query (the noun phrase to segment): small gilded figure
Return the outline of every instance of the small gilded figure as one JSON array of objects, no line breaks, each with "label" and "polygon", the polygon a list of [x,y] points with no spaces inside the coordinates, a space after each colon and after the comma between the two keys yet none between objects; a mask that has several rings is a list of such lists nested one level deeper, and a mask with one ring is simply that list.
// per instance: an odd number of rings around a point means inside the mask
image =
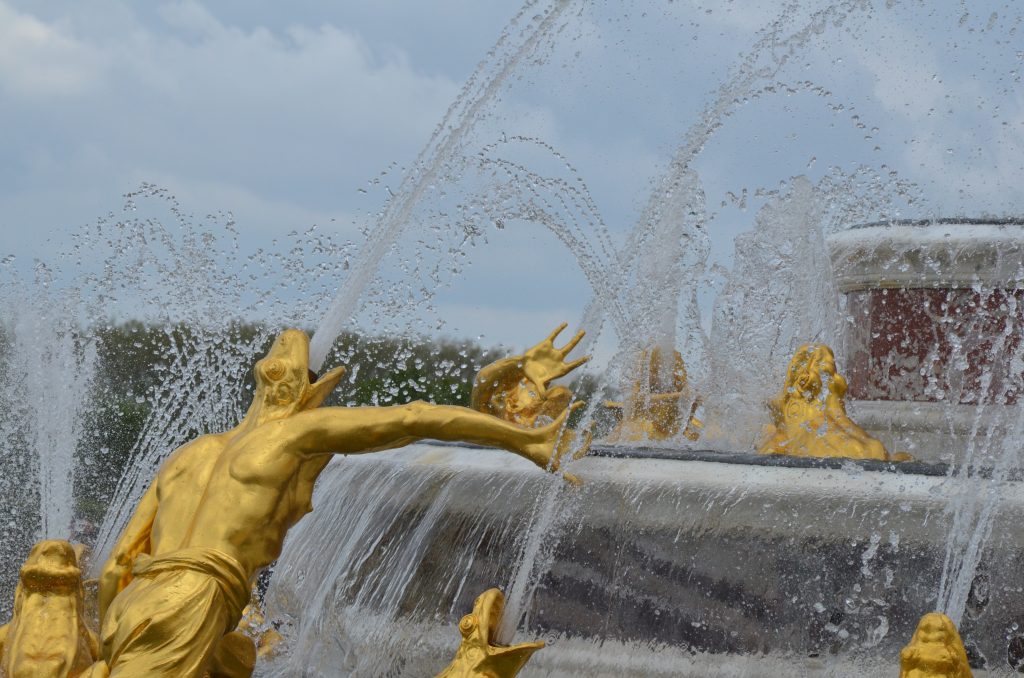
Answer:
[{"label": "small gilded figure", "polygon": [[[695,415],[701,403],[690,392],[684,360],[679,352],[674,350],[671,366],[664,364],[660,346],[640,351],[634,372],[635,377],[629,397],[625,402],[605,401],[605,407],[621,411],[621,421],[604,440],[614,443],[629,443],[650,440],[658,441],[671,439],[681,432],[688,440],[697,440],[703,427],[702,423]],[[687,411],[680,413],[680,407]]]},{"label": "small gilded figure", "polygon": [[11,622],[0,628],[0,674],[8,678],[76,678],[84,674],[99,656],[97,637],[86,625],[81,571],[78,560],[80,554],[69,542],[62,540],[44,540],[34,545],[20,570]]},{"label": "small gilded figure", "polygon": [[850,419],[846,412],[844,400],[847,390],[847,381],[838,373],[832,349],[823,344],[810,344],[799,348],[789,364],[785,386],[779,395],[767,404],[772,421],[765,429],[759,450],[763,454],[777,454],[808,457],[844,457],[848,458],[903,461],[909,459],[909,455],[902,453],[890,456],[882,443],[870,435]]},{"label": "small gilded figure", "polygon": [[573,394],[567,387],[550,385],[552,381],[568,374],[589,360],[589,355],[566,363],[567,356],[586,334],[581,330],[562,348],[555,348],[554,341],[568,324],[564,322],[544,340],[523,354],[500,359],[482,368],[475,378],[471,401],[471,408],[523,426],[534,427],[538,422],[547,423],[557,418],[569,407]]},{"label": "small gilded figure", "polygon": [[955,625],[949,617],[939,612],[931,612],[922,617],[909,645],[902,650],[900,656],[900,678],[973,678],[964,646]]},{"label": "small gilded figure", "polygon": [[[581,401],[571,405],[574,393],[564,386],[551,386],[552,381],[568,374],[588,361],[591,357],[585,356],[572,361],[566,361],[567,357],[586,334],[581,330],[563,348],[555,348],[554,341],[568,324],[562,323],[546,339],[522,354],[500,359],[482,368],[475,377],[470,408],[522,426],[531,427],[548,424],[561,416],[571,407],[583,406]],[[579,442],[575,431],[565,429],[558,442],[554,461],[558,463],[572,450],[572,459],[578,459],[587,453],[592,435],[588,430]],[[578,484],[578,478],[566,472],[565,479]]]},{"label": "small gilded figure", "polygon": [[514,678],[533,654],[544,646],[544,642],[533,642],[510,646],[498,646],[494,640],[504,607],[504,596],[499,589],[494,588],[486,591],[475,599],[473,611],[462,618],[459,624],[462,641],[451,664],[435,678]]}]

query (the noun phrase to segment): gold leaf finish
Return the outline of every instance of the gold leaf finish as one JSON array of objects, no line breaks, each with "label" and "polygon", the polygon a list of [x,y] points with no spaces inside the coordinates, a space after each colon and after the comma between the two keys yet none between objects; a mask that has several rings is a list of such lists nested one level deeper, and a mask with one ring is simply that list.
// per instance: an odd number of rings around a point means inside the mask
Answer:
[{"label": "gold leaf finish", "polygon": [[462,641],[451,664],[435,678],[511,678],[517,675],[533,654],[545,646],[542,641],[509,646],[500,646],[493,644],[492,639],[496,632],[504,607],[504,596],[500,590],[493,588],[486,591],[477,598],[471,613],[463,617],[459,624]]},{"label": "gold leaf finish", "polygon": [[900,678],[972,678],[972,674],[962,640],[952,620],[941,612],[931,612],[922,617],[909,645],[900,652]]},{"label": "gold leaf finish", "polygon": [[251,640],[236,631],[256,575],[279,556],[287,531],[311,509],[314,483],[334,454],[357,454],[400,447],[424,438],[470,442],[508,449],[544,468],[558,468],[554,450],[569,409],[544,426],[529,429],[470,409],[417,402],[396,407],[319,407],[345,371],[339,367],[312,381],[308,367],[308,336],[299,330],[285,330],[255,367],[256,390],[252,404],[241,423],[227,432],[202,436],[178,449],[162,465],[104,566],[100,579],[101,649],[112,675],[121,678],[200,678],[204,675],[247,676],[256,654]]},{"label": "gold leaf finish", "polygon": [[761,454],[776,454],[809,457],[842,457],[859,459],[894,460],[900,461],[908,459],[909,455],[901,454],[890,456],[882,443],[870,435],[850,419],[846,412],[844,399],[847,391],[847,381],[838,373],[832,349],[823,344],[809,344],[799,348],[789,364],[785,385],[781,393],[767,404],[772,422],[766,427],[760,449]]},{"label": "gold leaf finish", "polygon": [[[698,440],[704,424],[694,416],[700,404],[699,399],[690,398],[687,375],[683,359],[679,351],[673,351],[673,361],[671,367],[663,364],[662,351],[658,346],[642,351],[638,357],[634,373],[637,375],[628,398],[625,402],[605,401],[605,407],[622,410],[622,420],[607,437],[608,442],[620,443],[667,440],[679,434],[681,429],[684,436],[691,440]],[[690,399],[685,428],[683,424],[684,418],[679,410],[685,396]]]},{"label": "gold leaf finish", "polygon": [[34,545],[20,571],[19,582],[16,587],[14,609],[11,622],[0,629],[0,668],[7,678],[75,678],[82,675],[99,656],[97,639],[86,625],[82,582],[77,553],[69,542],[61,540],[45,540]]}]

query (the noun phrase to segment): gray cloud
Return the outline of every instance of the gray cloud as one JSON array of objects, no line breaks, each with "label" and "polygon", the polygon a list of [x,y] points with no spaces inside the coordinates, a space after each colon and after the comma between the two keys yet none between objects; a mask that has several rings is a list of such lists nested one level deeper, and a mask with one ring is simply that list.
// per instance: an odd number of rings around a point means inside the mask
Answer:
[{"label": "gray cloud", "polygon": [[[47,240],[120,206],[120,195],[145,180],[161,183],[196,213],[229,209],[254,247],[315,222],[348,238],[367,225],[429,134],[519,4],[446,0],[434,3],[273,3],[181,1],[134,5],[120,0],[45,3],[0,0],[0,123],[11,132],[0,138],[0,249],[23,256],[46,253]],[[882,176],[896,175],[918,185],[918,215],[1020,211],[1024,196],[1024,104],[1020,90],[1019,11],[986,2],[973,3],[966,20],[957,6],[898,5],[879,1],[812,28],[792,52],[774,46],[752,59],[766,71],[787,62],[711,117],[714,132],[694,163],[708,198],[714,258],[729,265],[733,236],[751,227],[760,188],[770,192],[791,176],[806,173],[813,179],[862,164]],[[583,5],[540,57],[523,66],[467,147],[470,152],[503,136],[521,134],[546,140],[577,168],[618,244],[638,218],[652,186],[721,84],[734,76],[758,38],[784,39],[826,3],[801,4],[779,20],[782,3],[691,2]],[[586,304],[589,290],[568,252],[543,230],[511,223],[471,253],[476,265],[440,299],[463,334],[486,332],[473,324],[504,313],[510,335],[534,313],[540,326]],[[509,281],[523,274],[525,256],[530,278],[550,276],[548,287],[531,283],[518,295],[488,290],[486,280]],[[526,328],[509,341],[524,341],[536,333]],[[367,184],[391,167],[380,185]]]}]

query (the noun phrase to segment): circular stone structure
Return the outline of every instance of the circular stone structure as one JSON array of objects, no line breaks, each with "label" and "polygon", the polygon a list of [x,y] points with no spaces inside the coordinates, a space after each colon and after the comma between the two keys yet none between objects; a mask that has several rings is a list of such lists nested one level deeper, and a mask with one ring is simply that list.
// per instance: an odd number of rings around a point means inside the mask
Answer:
[{"label": "circular stone structure", "polygon": [[[505,452],[429,441],[394,452],[335,459],[325,471],[313,497],[316,509],[292,529],[267,593],[268,617],[280,620],[291,652],[267,663],[264,676],[335,676],[343,666],[353,675],[432,675],[426,667],[444,667],[459,636],[458,621],[477,593],[494,585],[505,588],[511,607],[519,597],[522,622],[514,641],[549,640],[520,673],[521,678],[752,678],[762,676],[838,678],[897,675],[900,649],[910,640],[922,612],[933,609],[949,537],[947,469],[927,464],[780,457],[595,445],[589,455],[571,465],[583,483],[574,487]],[[969,489],[999,496],[992,530],[997,536],[976,576],[960,630],[976,665],[997,669],[974,676],[999,675],[1024,619],[1024,571],[1018,546],[1024,542],[1024,495],[1019,474],[988,489],[983,479],[970,479]],[[517,594],[515,584],[523,562],[538,580]]]},{"label": "circular stone structure", "polygon": [[836,286],[844,298],[847,320],[842,362],[849,381],[852,413],[857,421],[892,449],[908,450],[921,460],[948,461],[964,451],[976,435],[994,433],[1003,428],[1007,407],[1019,401],[1023,370],[1021,339],[1024,325],[1024,219],[977,219],[958,218],[923,221],[896,221],[858,225],[827,238]]}]

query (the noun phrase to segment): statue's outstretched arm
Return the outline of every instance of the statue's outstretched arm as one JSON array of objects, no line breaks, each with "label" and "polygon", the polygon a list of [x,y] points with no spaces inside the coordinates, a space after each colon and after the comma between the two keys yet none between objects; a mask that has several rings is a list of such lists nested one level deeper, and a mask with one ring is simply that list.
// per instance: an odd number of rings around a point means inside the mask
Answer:
[{"label": "statue's outstretched arm", "polygon": [[149,553],[151,532],[157,509],[157,500],[156,479],[143,496],[105,563],[99,579],[99,612],[101,624],[110,604],[116,595],[130,583],[132,566],[136,557],[141,553]]},{"label": "statue's outstretched arm", "polygon": [[329,453],[350,454],[378,451],[400,447],[424,438],[452,441],[462,441],[502,448],[516,453],[544,468],[557,468],[557,459],[552,460],[561,427],[569,413],[568,409],[550,425],[536,428],[526,428],[468,408],[414,402],[403,406],[346,408],[340,407],[321,408],[300,413],[280,422],[280,435],[285,436],[284,444],[303,453],[312,455]]}]

